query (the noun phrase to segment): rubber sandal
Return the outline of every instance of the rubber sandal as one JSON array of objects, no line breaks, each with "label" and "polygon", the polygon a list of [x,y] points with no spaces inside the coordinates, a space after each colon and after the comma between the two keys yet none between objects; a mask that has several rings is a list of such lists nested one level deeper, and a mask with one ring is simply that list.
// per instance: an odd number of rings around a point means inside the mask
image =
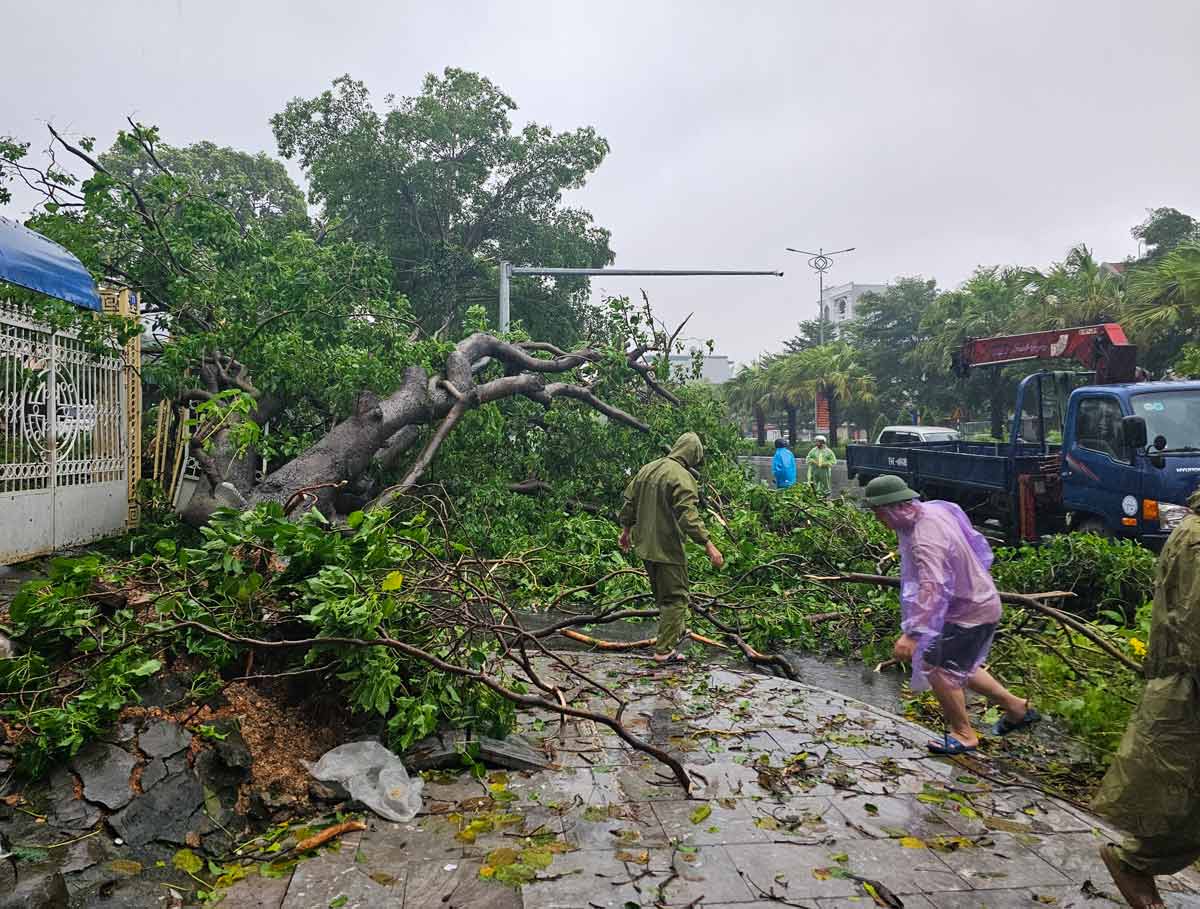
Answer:
[{"label": "rubber sandal", "polygon": [[1165,909],[1165,903],[1159,893],[1153,876],[1145,875],[1127,867],[1117,854],[1111,842],[1100,849],[1100,855],[1113,881],[1130,906],[1136,909]]},{"label": "rubber sandal", "polygon": [[1040,720],[1041,716],[1035,708],[1027,705],[1025,714],[1022,719],[1014,723],[1008,720],[1006,716],[1002,716],[994,725],[992,731],[995,736],[1002,737],[1020,730],[1029,728]]},{"label": "rubber sandal", "polygon": [[951,735],[945,733],[943,743],[930,742],[927,747],[930,753],[937,755],[948,756],[954,756],[976,752],[978,747],[965,745]]}]

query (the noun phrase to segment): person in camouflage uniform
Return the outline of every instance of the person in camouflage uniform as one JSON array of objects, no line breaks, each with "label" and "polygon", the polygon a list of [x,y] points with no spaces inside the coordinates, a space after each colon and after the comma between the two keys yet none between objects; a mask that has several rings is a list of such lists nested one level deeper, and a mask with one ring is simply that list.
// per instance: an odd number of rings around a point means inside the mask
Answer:
[{"label": "person in camouflage uniform", "polygon": [[619,519],[622,527],[619,544],[624,553],[633,548],[644,562],[660,617],[656,645],[656,661],[683,660],[678,649],[686,630],[689,586],[684,546],[687,539],[704,546],[711,563],[716,568],[723,566],[723,556],[709,538],[699,512],[699,489],[693,471],[703,463],[704,453],[700,438],[693,432],[681,435],[668,455],[643,466],[627,486]]},{"label": "person in camouflage uniform", "polygon": [[1144,668],[1146,683],[1142,698],[1126,729],[1122,741],[1092,806],[1130,835],[1123,845],[1104,846],[1100,854],[1122,894],[1136,909],[1166,909],[1153,876],[1175,874],[1200,858],[1200,492],[1197,488],[1188,501],[1192,511],[1173,532],[1164,547],[1157,564],[1150,638]]}]

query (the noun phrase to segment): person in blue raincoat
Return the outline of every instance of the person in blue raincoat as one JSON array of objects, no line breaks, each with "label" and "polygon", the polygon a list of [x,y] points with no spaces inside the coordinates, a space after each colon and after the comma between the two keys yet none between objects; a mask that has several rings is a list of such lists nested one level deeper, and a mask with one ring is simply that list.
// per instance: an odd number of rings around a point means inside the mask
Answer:
[{"label": "person in blue raincoat", "polygon": [[797,477],[796,459],[784,439],[778,439],[775,443],[776,450],[772,462],[772,471],[778,489],[785,489],[795,485]]}]

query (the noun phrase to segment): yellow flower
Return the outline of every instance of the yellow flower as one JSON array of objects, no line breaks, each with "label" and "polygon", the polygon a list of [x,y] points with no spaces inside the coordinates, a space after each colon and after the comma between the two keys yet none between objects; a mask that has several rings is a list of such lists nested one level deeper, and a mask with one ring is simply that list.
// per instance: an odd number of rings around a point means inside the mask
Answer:
[{"label": "yellow flower", "polygon": [[1147,646],[1144,642],[1137,638],[1131,638],[1129,641],[1129,645],[1137,657],[1141,657],[1145,655],[1147,651]]}]

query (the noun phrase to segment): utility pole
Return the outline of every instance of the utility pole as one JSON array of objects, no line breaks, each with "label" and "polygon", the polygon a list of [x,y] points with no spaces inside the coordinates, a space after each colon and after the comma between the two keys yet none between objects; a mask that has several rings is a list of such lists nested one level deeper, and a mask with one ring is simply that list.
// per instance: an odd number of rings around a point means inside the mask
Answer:
[{"label": "utility pole", "polygon": [[770,276],[782,277],[784,272],[773,270],[724,270],[580,268],[528,266],[514,266],[506,261],[501,261],[499,269],[499,332],[506,333],[510,326],[510,283],[512,275],[569,276]]},{"label": "utility pole", "polygon": [[797,253],[809,256],[808,266],[817,272],[819,281],[819,321],[820,343],[824,346],[825,336],[826,309],[823,297],[823,282],[824,274],[833,264],[832,256],[854,251],[855,247],[848,248],[827,253],[820,247],[816,253],[787,247],[786,251]]}]

